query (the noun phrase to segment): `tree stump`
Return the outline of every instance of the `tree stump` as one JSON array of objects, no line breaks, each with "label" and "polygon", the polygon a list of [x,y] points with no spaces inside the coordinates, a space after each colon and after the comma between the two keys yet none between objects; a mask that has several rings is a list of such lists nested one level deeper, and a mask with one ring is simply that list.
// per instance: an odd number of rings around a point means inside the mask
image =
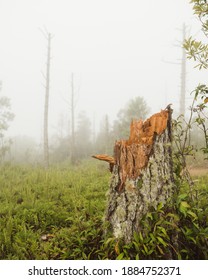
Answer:
[{"label": "tree stump", "polygon": [[151,207],[157,208],[159,202],[165,205],[168,199],[172,197],[174,185],[173,171],[172,152],[171,144],[172,140],[171,133],[171,120],[172,110],[169,105],[165,110],[155,114],[145,121],[139,120],[140,121],[133,120],[130,127],[130,136],[128,140],[115,141],[114,152],[114,156],[100,155],[93,156],[95,158],[109,162],[112,175],[108,197],[108,201],[105,220],[109,221],[113,231],[113,235],[118,239],[122,238],[127,243],[131,242],[134,232],[138,232],[142,230],[140,221]]}]

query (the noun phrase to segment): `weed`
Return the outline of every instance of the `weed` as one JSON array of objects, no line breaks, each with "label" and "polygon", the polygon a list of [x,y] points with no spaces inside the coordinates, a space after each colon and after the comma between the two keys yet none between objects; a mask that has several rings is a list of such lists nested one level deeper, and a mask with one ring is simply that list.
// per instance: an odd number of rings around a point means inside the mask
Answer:
[{"label": "weed", "polygon": [[47,171],[39,167],[5,165],[0,167],[0,259],[36,259],[47,260],[54,259],[58,260],[75,259],[81,259],[85,260],[96,259],[163,259],[170,258],[170,251],[173,259],[208,259],[208,202],[207,177],[199,178],[190,195],[189,188],[185,183],[181,185],[172,205],[165,207],[160,203],[157,209],[150,209],[149,213],[140,221],[145,231],[134,233],[134,237],[131,243],[125,244],[120,240],[115,240],[108,229],[108,224],[103,222],[106,204],[106,194],[109,184],[110,175],[106,167],[101,164],[86,162],[74,167],[63,165],[58,167],[54,166]]}]

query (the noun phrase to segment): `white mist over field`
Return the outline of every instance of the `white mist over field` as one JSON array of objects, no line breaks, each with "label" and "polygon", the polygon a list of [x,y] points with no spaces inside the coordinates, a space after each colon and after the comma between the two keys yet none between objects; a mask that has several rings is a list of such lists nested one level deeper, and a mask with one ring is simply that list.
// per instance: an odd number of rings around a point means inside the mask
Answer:
[{"label": "white mist over field", "polygon": [[[194,35],[200,36],[200,24],[193,14],[192,7],[188,0],[152,0],[148,1],[128,0],[52,0],[0,0],[0,34],[1,38],[0,51],[0,79],[3,85],[1,94],[10,98],[15,118],[8,131],[8,135],[29,135],[41,143],[43,131],[43,112],[44,106],[47,41],[44,36],[45,32],[50,32],[53,36],[51,47],[52,58],[51,63],[50,92],[49,123],[49,132],[51,136],[59,130],[60,126],[64,127],[64,132],[67,136],[70,118],[71,73],[74,72],[75,101],[76,99],[75,118],[83,109],[92,121],[94,117],[96,129],[104,115],[108,114],[111,123],[115,118],[118,112],[130,99],[140,95],[144,98],[153,113],[163,108],[171,102],[176,113],[179,108],[180,80],[181,69],[179,65],[165,62],[179,63],[182,56],[182,27],[184,22],[187,27],[187,36]],[[187,65],[187,95],[186,106],[190,105],[189,93],[200,82],[206,82],[205,73],[193,69],[193,65],[188,60]]]}]

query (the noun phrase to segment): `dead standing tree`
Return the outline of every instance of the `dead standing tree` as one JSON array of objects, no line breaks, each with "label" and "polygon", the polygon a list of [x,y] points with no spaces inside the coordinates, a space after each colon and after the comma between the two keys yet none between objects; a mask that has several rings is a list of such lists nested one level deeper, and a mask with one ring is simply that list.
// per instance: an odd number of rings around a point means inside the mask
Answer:
[{"label": "dead standing tree", "polygon": [[48,135],[48,118],[49,104],[49,100],[50,82],[50,70],[51,52],[51,43],[52,35],[46,29],[45,32],[41,30],[41,31],[46,39],[47,41],[47,52],[46,71],[46,75],[44,75],[45,81],[45,94],[44,113],[44,126],[43,130],[44,142],[44,164],[45,168],[48,168],[49,166],[49,154]]},{"label": "dead standing tree", "polygon": [[74,164],[75,162],[75,153],[76,155],[75,150],[75,111],[74,94],[74,75],[72,72],[71,77],[71,145],[70,143],[71,149],[71,163]]},{"label": "dead standing tree", "polygon": [[142,230],[140,221],[152,206],[156,208],[159,203],[165,204],[172,196],[174,185],[171,142],[171,117],[172,111],[169,105],[167,108],[159,113],[155,114],[145,121],[132,121],[130,129],[130,136],[128,140],[124,140],[116,141],[114,148],[114,157],[110,157],[106,155],[97,155],[92,157],[109,162],[112,175],[105,219],[110,222],[115,238],[123,238],[127,244],[131,241],[134,233]]}]

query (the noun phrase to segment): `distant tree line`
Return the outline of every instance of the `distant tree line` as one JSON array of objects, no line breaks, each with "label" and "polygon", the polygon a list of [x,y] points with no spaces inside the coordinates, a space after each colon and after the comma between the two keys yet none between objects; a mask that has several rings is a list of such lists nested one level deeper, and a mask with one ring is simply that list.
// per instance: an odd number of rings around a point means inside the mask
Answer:
[{"label": "distant tree line", "polygon": [[[10,101],[9,98],[0,95],[0,161],[3,162],[10,148],[11,142],[12,144],[11,139],[6,138],[5,134],[7,130],[9,127],[9,123],[14,119],[14,115],[11,111]],[[2,83],[0,80],[0,92],[1,94],[2,87]]]},{"label": "distant tree line", "polygon": [[[100,122],[99,131],[95,134],[93,123],[87,115],[85,111],[81,111],[78,115],[76,121],[76,126],[74,136],[75,142],[73,152],[71,149],[71,140],[72,135],[65,136],[69,133],[67,132],[59,131],[49,139],[49,153],[50,163],[57,163],[65,161],[71,161],[71,154],[73,153],[75,159],[74,163],[79,163],[81,160],[90,158],[94,153],[100,153],[113,154],[113,150],[114,142],[119,139],[124,139],[128,137],[130,124],[132,119],[145,119],[150,111],[143,97],[138,96],[129,100],[125,107],[119,110],[116,120],[110,122],[109,116],[107,112]],[[27,136],[17,136],[12,139],[9,146],[5,146],[4,159],[7,161],[23,163],[33,163],[42,164],[42,156],[43,150],[42,146],[35,142],[35,140]],[[7,129],[9,121],[13,119],[13,114],[11,112],[5,120],[7,123]],[[3,132],[3,126],[0,130]],[[8,100],[6,106],[9,105]],[[0,117],[3,120],[2,114]]]},{"label": "distant tree line", "polygon": [[71,135],[63,137],[56,138],[56,143],[52,144],[50,151],[50,157],[52,162],[61,161],[66,160],[71,158],[70,155],[73,152],[74,157],[77,162],[83,159],[89,158],[92,154],[96,153],[100,153],[113,154],[113,149],[114,143],[116,139],[120,139],[128,137],[129,131],[129,126],[132,119],[145,119],[150,111],[143,97],[138,96],[132,99],[127,103],[125,107],[120,110],[117,115],[117,119],[111,123],[109,119],[109,115],[107,114],[102,118],[98,132],[95,136],[93,125],[90,119],[87,115],[85,111],[79,112],[77,119],[77,126],[75,132],[74,139],[75,137],[74,151],[70,150]]}]

